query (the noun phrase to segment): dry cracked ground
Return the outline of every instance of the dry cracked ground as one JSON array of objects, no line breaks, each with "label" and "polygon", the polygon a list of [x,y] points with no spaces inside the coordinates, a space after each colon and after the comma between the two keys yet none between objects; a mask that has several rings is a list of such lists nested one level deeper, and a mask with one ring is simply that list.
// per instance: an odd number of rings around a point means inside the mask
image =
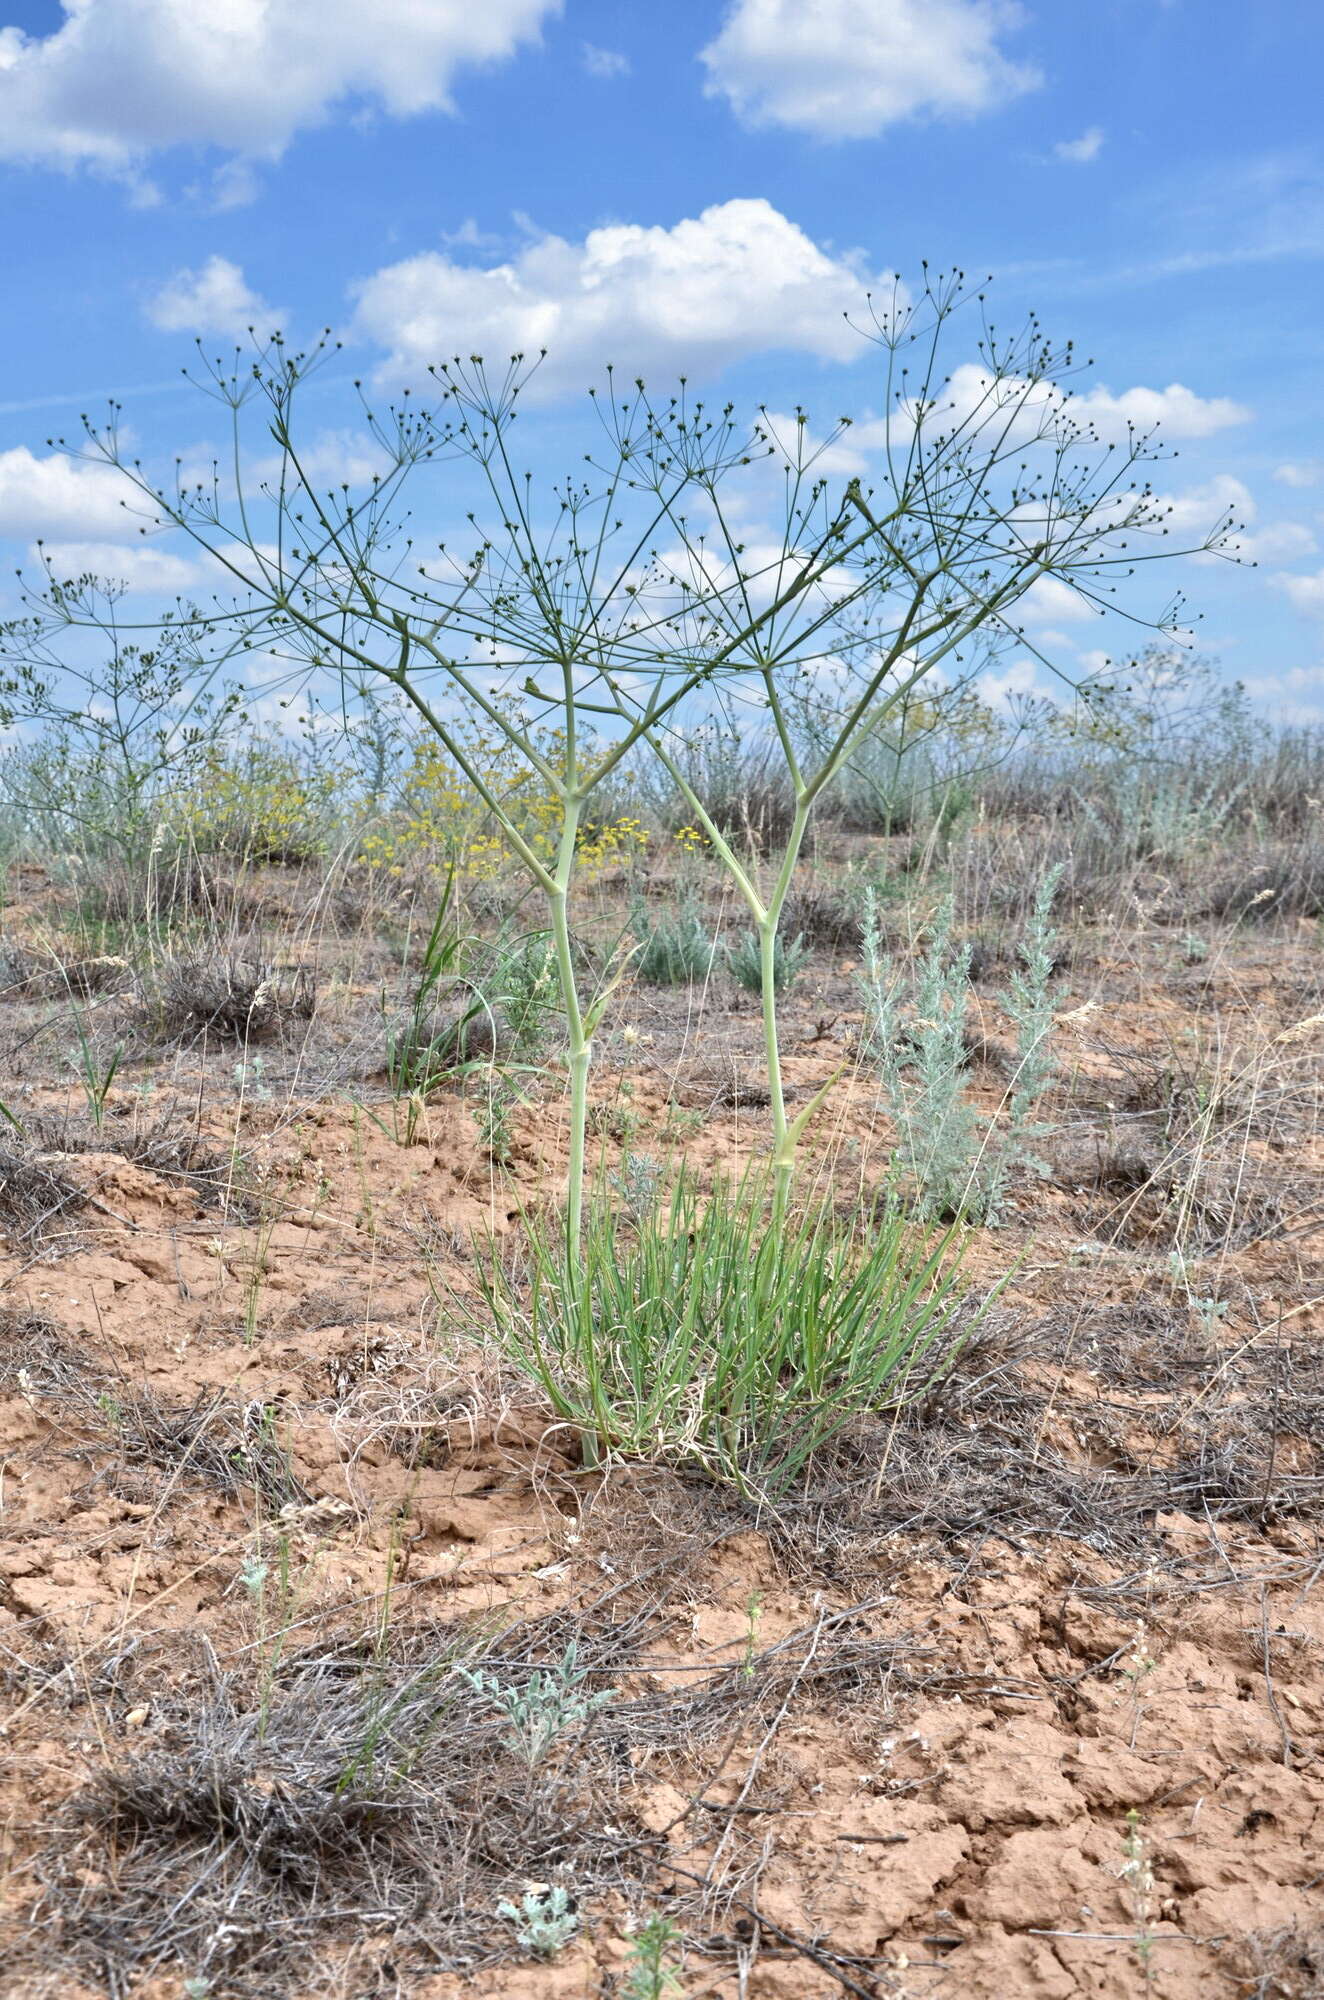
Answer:
[{"label": "dry cracked ground", "polygon": [[[927,1403],[852,1434],[795,1499],[764,1512],[665,1467],[589,1468],[484,1336],[477,1263],[563,1176],[561,1109],[550,1084],[515,1111],[504,1164],[486,1146],[481,1083],[449,1084],[405,1134],[381,1074],[380,967],[324,933],[245,1049],[220,1020],[128,1043],[98,1117],[67,1069],[72,993],[92,994],[97,1035],[115,1039],[141,1006],[130,967],[90,959],[51,981],[16,950],[0,1017],[8,1124],[0,1141],[0,1807],[6,1996],[271,1996],[688,1996],[724,2000],[943,1995],[945,2000],[1299,2000],[1324,1994],[1324,1187],[1318,927],[1290,922],[1228,930],[1193,964],[1161,927],[1078,924],[1060,990],[1048,1178],[1019,1181],[1004,1225],[970,1233],[967,1276],[1012,1281],[948,1383]],[[607,1163],[682,1150],[706,1174],[765,1140],[751,1003],[717,980],[707,992],[625,992],[603,1039],[593,1126]],[[790,1077],[805,1092],[851,1056],[850,945],[820,949],[787,1006]],[[839,1082],[823,1132],[843,1201],[867,1199],[889,1150],[874,1083],[858,1065]],[[981,982],[969,1032],[971,1090],[996,1103],[1004,1029],[994,977]],[[53,921],[50,885],[30,875],[8,911],[11,941]]]}]

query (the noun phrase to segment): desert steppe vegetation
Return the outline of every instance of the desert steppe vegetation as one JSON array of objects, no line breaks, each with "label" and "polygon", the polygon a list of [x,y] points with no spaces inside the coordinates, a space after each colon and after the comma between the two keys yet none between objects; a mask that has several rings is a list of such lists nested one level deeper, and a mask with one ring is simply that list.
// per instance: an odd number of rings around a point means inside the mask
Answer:
[{"label": "desert steppe vegetation", "polygon": [[[303,481],[292,404],[306,365],[267,349],[256,370],[208,378],[240,430],[258,401],[269,429],[260,526],[216,485],[138,494],[230,568],[243,608],[178,612],[149,645],[98,581],[47,579],[7,638],[6,702],[30,724],[0,756],[0,1423],[0,1645],[7,1990],[33,1996],[550,1996],[810,2000],[829,1994],[1301,2000],[1324,1993],[1324,1475],[1323,738],[1266,724],[1214,670],[1161,634],[1083,691],[1015,713],[980,696],[1020,598],[1046,579],[1095,603],[1163,519],[1149,492],[1071,425],[1052,381],[1071,362],[1031,332],[985,350],[986,384],[953,419],[915,383],[889,397],[910,435],[883,495],[831,470],[833,441],[627,398],[601,417],[606,462],[558,492],[546,532],[505,449],[518,383],[447,374],[439,420],[405,409],[375,432],[388,468],[359,503]],[[473,555],[391,568],[385,520],[398,481],[444,458],[488,478],[496,514]],[[341,675],[345,705],[276,728],[226,689],[223,668],[256,649],[284,674]],[[748,557],[723,493],[772,461],[788,499],[772,546]],[[111,425],[85,447],[133,475]],[[914,323],[874,323],[890,365]]]}]

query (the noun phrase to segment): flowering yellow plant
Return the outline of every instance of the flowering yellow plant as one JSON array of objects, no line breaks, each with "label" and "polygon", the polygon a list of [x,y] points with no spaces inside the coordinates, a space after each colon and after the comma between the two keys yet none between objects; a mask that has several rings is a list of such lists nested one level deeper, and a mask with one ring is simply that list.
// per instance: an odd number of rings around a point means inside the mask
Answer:
[{"label": "flowering yellow plant", "polygon": [[[435,738],[426,736],[414,742],[393,812],[363,836],[360,857],[371,867],[399,875],[418,868],[440,870],[453,866],[478,880],[495,878],[510,861],[512,853],[474,779],[465,773]],[[463,733],[463,750],[474,774],[514,820],[532,849],[551,863],[555,858],[562,821],[562,803],[541,772],[498,733],[473,727]],[[575,846],[578,870],[591,877],[628,863],[647,845],[647,831],[635,817],[624,815],[607,821],[588,823]],[[537,740],[537,751],[553,769],[564,752],[563,733],[551,730]]]},{"label": "flowering yellow plant", "polygon": [[317,849],[332,806],[338,775],[334,770],[309,774],[295,751],[280,743],[257,740],[233,749],[215,745],[185,792],[175,794],[165,817],[168,826],[200,851],[238,855],[251,862],[301,860]]}]

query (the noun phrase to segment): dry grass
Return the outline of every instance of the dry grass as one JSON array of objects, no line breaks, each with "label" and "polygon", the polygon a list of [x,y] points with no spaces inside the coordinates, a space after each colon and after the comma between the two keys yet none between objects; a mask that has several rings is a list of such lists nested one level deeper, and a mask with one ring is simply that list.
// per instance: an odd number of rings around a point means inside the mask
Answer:
[{"label": "dry grass", "polygon": [[[971,1344],[931,1399],[885,1424],[854,1426],[799,1507],[786,1509],[783,1527],[791,1546],[846,1549],[859,1537],[898,1536],[910,1547],[998,1541],[1022,1551],[1045,1532],[1121,1560],[1164,1553],[1157,1517],[1174,1512],[1211,1521],[1324,1523],[1324,1360],[1313,1342],[1267,1333],[1229,1364],[1226,1351],[1192,1328],[1184,1300],[1129,1311],[1118,1341],[1115,1314],[1051,1314],[1033,1327],[996,1325]],[[1166,1383],[1182,1392],[1163,1398],[1108,1397],[1062,1414],[1064,1374],[1101,1365],[1134,1388]]]},{"label": "dry grass", "polygon": [[781,930],[787,938],[802,936],[808,945],[819,950],[838,952],[854,952],[859,950],[861,930],[861,912],[857,897],[819,882],[808,881],[792,887],[784,904]]},{"label": "dry grass", "polygon": [[165,1041],[204,1041],[210,1038],[243,1046],[274,1038],[295,1023],[309,1021],[315,1011],[316,991],[313,975],[306,966],[280,967],[259,955],[243,957],[209,954],[167,960],[156,972],[145,1006],[153,1032]]},{"label": "dry grass", "polygon": [[61,1172],[56,1164],[27,1147],[0,1145],[0,1237],[16,1255],[32,1256],[59,1235],[68,1233],[69,1219],[85,1206],[87,1197],[83,1189]]},{"label": "dry grass", "polygon": [[1324,1924],[1304,1928],[1293,1926],[1276,1932],[1260,1933],[1242,1942],[1237,1949],[1237,1975],[1244,2000],[1324,2000]]},{"label": "dry grass", "polygon": [[191,1112],[176,1101],[155,1109],[149,1118],[115,1116],[97,1125],[91,1117],[66,1108],[59,1116],[39,1116],[29,1121],[29,1133],[48,1155],[113,1154],[160,1177],[165,1182],[189,1189],[204,1208],[213,1208],[237,1220],[255,1220],[259,1209],[244,1159],[233,1149],[226,1151],[188,1127]]},{"label": "dry grass", "polygon": [[278,1414],[262,1402],[239,1404],[223,1392],[201,1393],[190,1404],[173,1403],[149,1389],[118,1384],[101,1391],[95,1406],[125,1465],[152,1466],[175,1478],[184,1474],[226,1495],[252,1494],[271,1510],[307,1503],[308,1496],[292,1472],[288,1454],[279,1437]]},{"label": "dry grass", "polygon": [[0,1386],[6,1393],[43,1394],[74,1400],[104,1379],[104,1370],[49,1314],[17,1303],[0,1305]]},{"label": "dry grass", "polygon": [[[564,1883],[578,1900],[637,1895],[659,1860],[658,1838],[633,1819],[627,1794],[634,1755],[683,1757],[699,1798],[735,1727],[757,1730],[826,1694],[835,1702],[910,1685],[942,1686],[920,1650],[870,1638],[863,1615],[824,1619],[698,1684],[665,1692],[629,1682],[632,1662],[667,1626],[658,1598],[644,1612],[614,1620],[601,1606],[509,1628],[496,1643],[468,1624],[417,1631],[404,1643],[373,1638],[285,1654],[274,1673],[228,1671],[203,1647],[185,1681],[158,1703],[150,1745],[108,1767],[70,1797],[40,1868],[42,1887],[22,1953],[29,1971],[58,1964],[119,1994],[160,1971],[186,1971],[219,2000],[254,2000],[295,1989],[328,1951],[349,1949],[360,1978],[387,1953],[402,1974],[450,1965],[467,1971],[510,1955],[510,1931],[493,1917],[497,1899],[528,1878]],[[547,1752],[531,1763],[482,1682],[518,1689],[573,1642],[586,1685],[613,1698],[555,1732]],[[694,1912],[713,1914],[730,1885],[695,1874]]]}]

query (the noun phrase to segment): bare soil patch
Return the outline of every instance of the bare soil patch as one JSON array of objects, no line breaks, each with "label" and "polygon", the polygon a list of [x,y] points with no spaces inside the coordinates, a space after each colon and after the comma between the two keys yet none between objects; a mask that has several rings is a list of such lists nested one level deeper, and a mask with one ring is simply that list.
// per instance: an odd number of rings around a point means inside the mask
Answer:
[{"label": "bare soil patch", "polygon": [[[404,1143],[374,1052],[376,974],[330,961],[208,987],[179,973],[167,1031],[135,1047],[94,1122],[41,1051],[58,1045],[58,1000],[17,979],[0,1002],[0,1046],[17,1050],[0,1161],[0,1846],[4,1859],[3,1992],[17,1996],[421,1996],[634,1996],[637,1926],[660,1913],[677,1926],[677,1993],[714,2000],[945,1995],[946,2000],[1307,2000],[1324,1992],[1324,1225],[1319,1046],[1291,1036],[1319,1006],[1318,937],[1293,915],[1231,931],[1211,963],[1189,968],[1164,932],[1079,922],[1065,979],[1048,1177],[1019,1179],[1003,1226],[970,1233],[971,1281],[1012,1280],[950,1381],[924,1406],[850,1431],[797,1496],[773,1514],[658,1466],[593,1467],[458,1313],[486,1238],[508,1236],[565,1174],[555,1081],[526,1093],[498,1162],[475,1088],[447,1078]],[[604,1031],[593,1132],[608,1174],[642,1153],[725,1170],[766,1141],[757,1018],[747,995],[626,990]],[[805,1098],[846,1063],[816,1145],[847,1203],[874,1200],[891,1139],[870,1075],[852,1061],[851,938],[824,887],[801,899],[816,956],[786,1008],[789,1078]],[[573,1922],[555,1956],[531,1957],[503,1906],[561,1893]],[[1003,1031],[993,983],[970,1022],[971,1087],[995,1105]],[[548,1685],[570,1656],[574,1685],[537,1755],[506,1697]]]}]

